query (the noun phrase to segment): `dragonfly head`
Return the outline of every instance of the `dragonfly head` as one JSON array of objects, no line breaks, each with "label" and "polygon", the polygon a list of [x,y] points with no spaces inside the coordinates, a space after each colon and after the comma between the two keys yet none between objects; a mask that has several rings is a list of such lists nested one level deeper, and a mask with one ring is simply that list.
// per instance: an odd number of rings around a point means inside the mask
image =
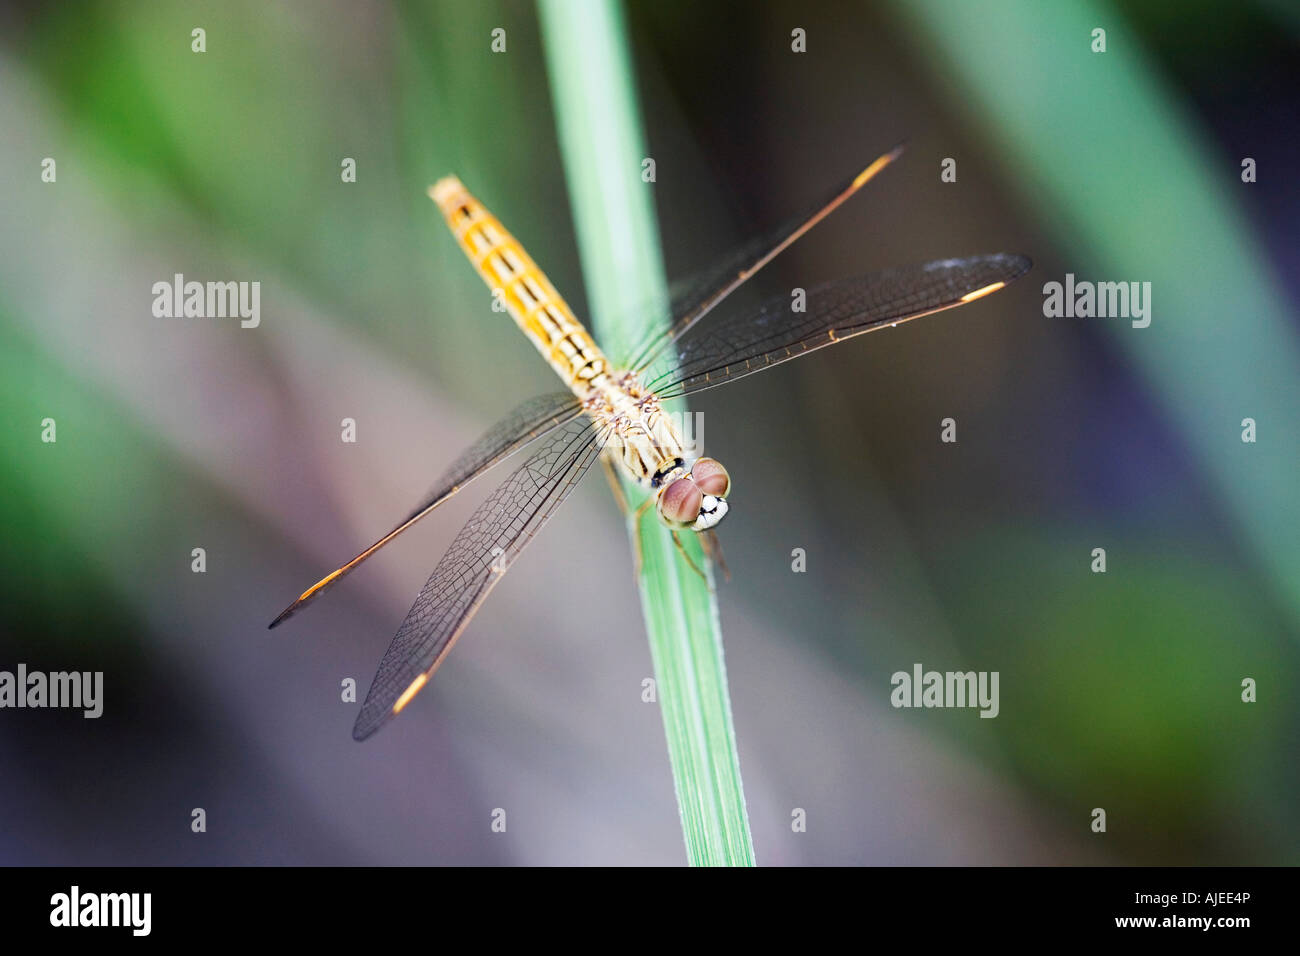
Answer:
[{"label": "dragonfly head", "polygon": [[657,510],[662,521],[671,528],[699,531],[709,530],[719,524],[728,512],[729,508],[726,498],[730,488],[730,480],[726,469],[713,458],[700,458],[694,464],[690,472],[665,483],[661,488],[657,501]]}]

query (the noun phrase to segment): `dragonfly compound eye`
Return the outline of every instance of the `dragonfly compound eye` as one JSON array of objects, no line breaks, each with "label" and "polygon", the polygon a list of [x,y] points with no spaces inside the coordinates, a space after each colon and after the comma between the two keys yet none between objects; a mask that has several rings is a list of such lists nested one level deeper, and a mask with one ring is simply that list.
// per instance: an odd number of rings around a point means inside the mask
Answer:
[{"label": "dragonfly compound eye", "polygon": [[724,498],[729,494],[730,486],[729,474],[719,461],[711,458],[699,458],[692,467],[691,475],[696,485],[707,495]]},{"label": "dragonfly compound eye", "polygon": [[658,510],[661,518],[669,527],[680,528],[692,526],[700,515],[705,496],[690,478],[678,478],[667,485],[661,493],[658,502]]}]

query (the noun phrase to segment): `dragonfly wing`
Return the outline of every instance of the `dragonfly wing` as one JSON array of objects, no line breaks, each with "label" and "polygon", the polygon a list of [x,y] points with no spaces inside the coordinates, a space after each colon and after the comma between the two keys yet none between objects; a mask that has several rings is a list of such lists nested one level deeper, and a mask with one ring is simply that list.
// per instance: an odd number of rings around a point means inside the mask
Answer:
[{"label": "dragonfly wing", "polygon": [[580,403],[570,392],[561,392],[538,397],[523,403],[486,433],[460,456],[441,476],[430,491],[412,511],[391,531],[344,565],[329,574],[306,591],[279,615],[269,626],[274,628],[331,587],[340,579],[377,551],[479,476],[523,446],[577,417],[581,412]]},{"label": "dragonfly wing", "polygon": [[443,473],[430,491],[399,525],[399,529],[425,515],[474,479],[526,444],[577,417],[581,411],[581,405],[571,392],[559,392],[538,397],[523,403],[486,433],[469,448]]},{"label": "dragonfly wing", "polygon": [[542,440],[541,447],[476,510],[433,571],[384,656],[354,726],[353,737],[360,741],[372,735],[407,704],[429,679],[485,598],[599,455],[607,434],[585,418],[572,422]]},{"label": "dragonfly wing", "polygon": [[878,158],[867,167],[846,179],[811,205],[778,227],[753,239],[704,272],[682,283],[674,284],[671,304],[672,326],[652,333],[631,358],[628,367],[640,371],[652,363],[668,344],[679,339],[704,316],[769,262],[842,204],[902,153],[900,146]]},{"label": "dragonfly wing", "polygon": [[936,261],[825,284],[808,290],[804,312],[792,312],[792,300],[787,294],[771,300],[755,311],[713,320],[677,342],[677,360],[645,376],[645,386],[666,398],[700,391],[763,370],[825,346],[889,325],[965,304],[1002,288],[1031,269],[1030,259],[1008,253]]}]

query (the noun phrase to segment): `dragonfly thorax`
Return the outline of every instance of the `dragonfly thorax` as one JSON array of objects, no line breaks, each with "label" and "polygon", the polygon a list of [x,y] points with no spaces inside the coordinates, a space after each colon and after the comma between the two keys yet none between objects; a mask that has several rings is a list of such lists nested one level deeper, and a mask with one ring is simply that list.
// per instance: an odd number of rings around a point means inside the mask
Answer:
[{"label": "dragonfly thorax", "polygon": [[684,442],[672,417],[664,411],[657,397],[641,388],[635,376],[629,372],[613,377],[596,381],[594,392],[587,400],[585,406],[587,413],[602,428],[609,432],[605,450],[632,479],[647,487],[655,487],[655,476],[663,474],[684,457]]},{"label": "dragonfly thorax", "polygon": [[634,373],[624,372],[611,376],[598,378],[585,404],[586,411],[609,435],[605,450],[634,480],[653,491],[657,511],[662,521],[671,528],[704,531],[716,526],[728,512],[727,494],[730,482],[725,468],[713,459],[700,458],[687,470],[685,445],[674,419],[664,411],[657,395],[644,389]]}]

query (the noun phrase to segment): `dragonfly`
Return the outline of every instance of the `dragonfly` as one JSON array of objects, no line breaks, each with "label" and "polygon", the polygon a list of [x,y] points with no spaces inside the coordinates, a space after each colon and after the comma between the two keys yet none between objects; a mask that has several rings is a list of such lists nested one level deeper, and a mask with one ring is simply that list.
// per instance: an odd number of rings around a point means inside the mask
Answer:
[{"label": "dragonfly", "polygon": [[381,661],[352,731],[354,739],[366,740],[404,709],[427,683],[498,582],[597,460],[629,477],[647,493],[638,513],[652,506],[680,544],[679,533],[710,534],[729,512],[730,473],[710,457],[691,457],[678,425],[662,403],[725,384],[865,333],[970,303],[1004,288],[1031,268],[1028,257],[1005,253],[949,258],[822,284],[805,290],[803,311],[793,311],[791,297],[784,294],[750,310],[714,312],[728,296],[865,186],[902,154],[899,147],[879,157],[780,226],[753,239],[677,290],[667,309],[669,318],[622,363],[612,363],[521,245],[454,175],[441,179],[427,190],[461,248],[517,325],[564,382],[565,390],[525,401],[474,443],[447,468],[427,495],[392,530],[306,590],[269,624],[276,628],[465,487],[527,445],[531,453],[472,514],[424,585]]}]

